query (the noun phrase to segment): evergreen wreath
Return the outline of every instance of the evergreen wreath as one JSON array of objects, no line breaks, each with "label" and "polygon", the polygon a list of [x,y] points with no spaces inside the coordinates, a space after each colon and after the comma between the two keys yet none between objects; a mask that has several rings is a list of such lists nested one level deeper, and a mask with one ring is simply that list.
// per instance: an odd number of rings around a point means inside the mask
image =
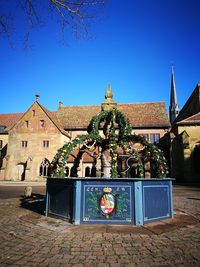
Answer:
[{"label": "evergreen wreath", "polygon": [[[150,144],[146,141],[144,137],[135,134],[131,134],[132,128],[128,119],[125,115],[116,108],[111,109],[113,110],[108,111],[104,110],[99,113],[92,118],[88,127],[88,134],[84,135],[79,135],[73,140],[66,144],[61,148],[57,152],[51,164],[52,172],[52,176],[65,177],[65,172],[67,161],[69,157],[75,149],[79,146],[83,150],[85,147],[90,146],[95,143],[95,147],[101,147],[102,151],[106,149],[110,150],[112,160],[111,161],[111,177],[115,178],[119,177],[118,170],[118,156],[117,151],[119,147],[122,147],[128,154],[132,156],[137,160],[139,177],[144,177],[144,165],[142,155],[133,148],[132,144],[136,143],[140,143],[143,147],[144,151],[149,153],[149,159],[151,163],[151,168],[153,177],[162,178],[166,177],[168,170],[167,163],[162,151],[154,144]],[[79,153],[79,157],[74,161],[74,165],[73,167],[75,175],[73,176],[77,176],[77,171],[82,153]],[[105,137],[106,138],[102,138],[99,133],[99,130],[103,130]]]}]

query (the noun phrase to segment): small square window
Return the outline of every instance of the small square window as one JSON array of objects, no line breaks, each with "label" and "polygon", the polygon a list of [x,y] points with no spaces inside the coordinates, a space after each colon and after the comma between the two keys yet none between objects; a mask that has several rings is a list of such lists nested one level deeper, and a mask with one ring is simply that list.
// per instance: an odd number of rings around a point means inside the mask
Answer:
[{"label": "small square window", "polygon": [[22,141],[22,147],[25,148],[28,146],[28,141]]},{"label": "small square window", "polygon": [[40,127],[43,128],[45,127],[45,121],[44,120],[40,120]]},{"label": "small square window", "polygon": [[43,146],[44,148],[48,148],[49,146],[49,141],[48,140],[44,140],[43,142]]}]

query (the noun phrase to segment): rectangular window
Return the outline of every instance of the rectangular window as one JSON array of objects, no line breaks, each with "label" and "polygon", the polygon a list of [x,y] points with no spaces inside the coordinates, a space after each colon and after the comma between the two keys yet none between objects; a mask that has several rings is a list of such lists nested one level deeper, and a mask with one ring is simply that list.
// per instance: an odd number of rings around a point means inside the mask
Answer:
[{"label": "rectangular window", "polygon": [[40,120],[40,127],[43,128],[45,127],[45,121],[44,120]]},{"label": "rectangular window", "polygon": [[155,134],[155,143],[158,144],[159,144],[160,138],[160,134]]},{"label": "rectangular window", "polygon": [[27,119],[25,122],[25,127],[28,128],[29,126],[29,121]]},{"label": "rectangular window", "polygon": [[159,144],[160,136],[160,134],[150,134],[150,143],[155,144]]},{"label": "rectangular window", "polygon": [[28,141],[22,141],[22,147],[25,148],[28,146]]},{"label": "rectangular window", "polygon": [[0,132],[3,132],[6,127],[2,125],[0,125]]},{"label": "rectangular window", "polygon": [[154,134],[150,134],[150,143],[153,144],[154,144],[154,137],[155,135]]},{"label": "rectangular window", "polygon": [[35,114],[35,110],[32,110],[32,115],[34,118]]},{"label": "rectangular window", "polygon": [[48,148],[49,146],[49,141],[48,140],[44,140],[43,142],[43,146],[44,148]]},{"label": "rectangular window", "polygon": [[3,147],[3,140],[0,140],[0,149],[4,148]]},{"label": "rectangular window", "polygon": [[148,143],[149,140],[149,135],[147,134],[141,134],[142,138],[143,136]]}]

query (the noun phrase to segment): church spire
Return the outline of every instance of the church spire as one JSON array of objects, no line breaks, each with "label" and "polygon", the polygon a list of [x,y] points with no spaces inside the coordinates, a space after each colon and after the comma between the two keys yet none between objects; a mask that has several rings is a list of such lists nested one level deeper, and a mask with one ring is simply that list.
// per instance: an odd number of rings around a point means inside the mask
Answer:
[{"label": "church spire", "polygon": [[179,113],[179,108],[177,98],[176,89],[174,73],[174,67],[172,64],[171,69],[171,85],[170,102],[169,111],[170,119],[170,123],[172,124],[174,120],[175,120]]}]

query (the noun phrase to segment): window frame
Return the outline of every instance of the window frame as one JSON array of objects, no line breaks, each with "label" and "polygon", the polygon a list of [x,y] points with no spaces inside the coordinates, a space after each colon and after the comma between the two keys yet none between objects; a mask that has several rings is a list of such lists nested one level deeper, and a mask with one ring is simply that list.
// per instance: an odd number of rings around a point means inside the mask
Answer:
[{"label": "window frame", "polygon": [[25,122],[25,127],[28,128],[29,128],[29,121],[27,119]]},{"label": "window frame", "polygon": [[45,124],[45,120],[40,120],[40,128],[45,128],[46,122]]},{"label": "window frame", "polygon": [[50,144],[49,140],[43,140],[43,148],[49,148],[49,144]]},{"label": "window frame", "polygon": [[28,146],[28,141],[26,140],[22,140],[21,143],[21,147],[23,148],[27,148]]},{"label": "window frame", "polygon": [[153,144],[159,144],[160,142],[160,133],[150,133],[150,143]]}]

